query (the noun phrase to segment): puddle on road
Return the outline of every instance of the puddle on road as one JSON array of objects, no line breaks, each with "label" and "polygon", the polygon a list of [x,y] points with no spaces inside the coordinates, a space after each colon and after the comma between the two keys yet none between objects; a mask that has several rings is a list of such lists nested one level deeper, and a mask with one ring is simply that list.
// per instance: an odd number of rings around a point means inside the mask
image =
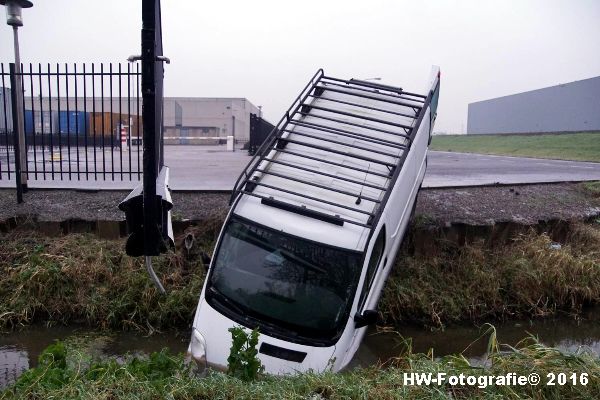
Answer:
[{"label": "puddle on road", "polygon": [[[600,356],[600,308],[587,313],[584,320],[579,323],[571,319],[540,320],[533,322],[514,322],[497,326],[497,337],[501,343],[513,345],[530,334],[538,336],[541,342],[568,352],[575,352],[582,347]],[[34,327],[21,331],[0,335],[0,389],[14,382],[23,371],[35,366],[40,353],[57,339],[62,340],[74,335],[96,335],[89,330],[64,327]],[[463,353],[472,363],[481,364],[485,359],[487,337],[473,343],[485,331],[474,327],[451,327],[442,332],[431,332],[416,328],[405,327],[400,330],[404,338],[411,338],[413,353],[424,353],[433,348],[435,358],[451,354]],[[128,353],[143,355],[166,348],[175,353],[184,352],[188,344],[188,334],[184,332],[177,334],[158,334],[148,337],[133,333],[116,333],[109,336],[101,336],[92,346],[99,356],[118,357]],[[367,366],[399,355],[403,349],[397,334],[369,332],[350,366]]]}]

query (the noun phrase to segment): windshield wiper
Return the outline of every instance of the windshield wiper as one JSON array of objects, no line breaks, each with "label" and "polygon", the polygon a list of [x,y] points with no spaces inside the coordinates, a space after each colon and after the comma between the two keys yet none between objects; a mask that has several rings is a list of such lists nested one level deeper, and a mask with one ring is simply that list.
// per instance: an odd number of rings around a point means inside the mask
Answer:
[{"label": "windshield wiper", "polygon": [[266,327],[273,331],[278,333],[278,334],[288,338],[292,338],[297,340],[300,339],[304,341],[309,342],[320,344],[324,344],[328,342],[326,340],[318,339],[313,337],[305,336],[300,334],[295,330],[288,328],[276,323],[266,321],[263,319],[258,319],[251,316],[246,319],[256,322],[260,326]]},{"label": "windshield wiper", "polygon": [[245,319],[245,310],[227,297],[221,293],[213,287],[210,287],[208,290],[211,296],[215,297],[218,302],[226,304],[228,308],[232,310]]},{"label": "windshield wiper", "polygon": [[319,343],[326,343],[325,341],[301,335],[296,331],[272,322],[268,322],[261,318],[258,318],[248,315],[246,310],[240,306],[213,287],[209,287],[208,291],[213,298],[223,307],[235,312],[238,316],[240,318],[248,323],[250,322],[254,325],[262,326],[289,338],[300,339],[308,342]]}]

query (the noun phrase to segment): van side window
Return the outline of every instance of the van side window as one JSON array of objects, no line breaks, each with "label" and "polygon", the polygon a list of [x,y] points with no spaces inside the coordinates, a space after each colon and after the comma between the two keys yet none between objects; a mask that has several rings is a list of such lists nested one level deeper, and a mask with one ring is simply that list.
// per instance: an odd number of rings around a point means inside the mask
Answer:
[{"label": "van side window", "polygon": [[380,264],[385,247],[385,225],[380,231],[373,247],[369,261],[367,270],[365,278],[363,285],[361,296],[359,304],[359,311],[364,305],[364,303],[371,288],[377,269]]}]

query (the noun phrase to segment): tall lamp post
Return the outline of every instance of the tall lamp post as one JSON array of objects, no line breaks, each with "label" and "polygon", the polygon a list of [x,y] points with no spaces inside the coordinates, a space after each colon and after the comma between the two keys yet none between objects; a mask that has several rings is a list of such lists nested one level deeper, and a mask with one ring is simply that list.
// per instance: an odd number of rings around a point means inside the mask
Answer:
[{"label": "tall lamp post", "polygon": [[21,12],[22,8],[32,8],[33,2],[26,0],[0,0],[0,5],[6,6],[7,20],[7,24],[13,27],[15,61],[16,83],[16,88],[11,88],[15,93],[17,112],[17,121],[13,121],[13,127],[16,127],[20,145],[20,149],[21,183],[23,191],[27,191],[27,150],[25,145],[24,118],[21,77],[21,66],[19,50],[18,33],[18,27],[23,26],[23,22]]}]

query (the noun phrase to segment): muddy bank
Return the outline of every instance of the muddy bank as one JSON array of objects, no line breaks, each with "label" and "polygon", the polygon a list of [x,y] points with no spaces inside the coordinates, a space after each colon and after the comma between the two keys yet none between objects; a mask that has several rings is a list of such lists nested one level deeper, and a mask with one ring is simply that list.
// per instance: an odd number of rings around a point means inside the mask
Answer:
[{"label": "muddy bank", "polygon": [[[573,223],[556,238],[550,233],[539,233],[534,230],[518,234],[499,247],[482,239],[460,245],[441,237],[430,237],[431,249],[427,251],[411,251],[409,239],[396,260],[379,306],[381,322],[389,326],[416,324],[423,327],[439,328],[449,324],[552,316],[561,313],[580,315],[588,305],[600,304],[600,226],[596,223],[589,224]],[[92,234],[72,234],[54,237],[19,228],[0,235],[0,328],[7,329],[36,322],[79,323],[87,326],[108,329],[137,330],[149,332],[177,327],[187,329],[190,325],[204,278],[204,268],[199,256],[201,250],[212,250],[220,225],[216,220],[212,225],[206,224],[186,228],[185,234],[192,233],[196,239],[189,251],[182,244],[183,234],[178,237],[175,251],[156,258],[155,267],[168,292],[168,296],[161,296],[148,278],[141,258],[126,257],[124,253],[124,240],[103,240]]]},{"label": "muddy bank", "polygon": [[[415,217],[387,284],[379,307],[382,322],[390,326],[408,324],[437,328],[450,324],[552,316],[561,312],[579,316],[587,306],[600,303],[600,227],[597,222],[600,209],[600,201],[596,194],[577,183],[420,191]],[[91,327],[147,331],[189,326],[204,277],[204,269],[198,255],[203,250],[211,252],[227,208],[228,194],[175,193],[174,229],[177,235],[175,251],[157,258],[155,266],[169,292],[167,297],[160,296],[148,278],[141,259],[124,255],[124,223],[116,206],[125,194],[116,192],[32,191],[26,195],[25,204],[17,206],[11,191],[1,191],[0,226],[0,328],[9,329],[18,325],[36,322],[80,323]],[[181,243],[187,233],[195,235],[195,244],[188,252]]]}]

